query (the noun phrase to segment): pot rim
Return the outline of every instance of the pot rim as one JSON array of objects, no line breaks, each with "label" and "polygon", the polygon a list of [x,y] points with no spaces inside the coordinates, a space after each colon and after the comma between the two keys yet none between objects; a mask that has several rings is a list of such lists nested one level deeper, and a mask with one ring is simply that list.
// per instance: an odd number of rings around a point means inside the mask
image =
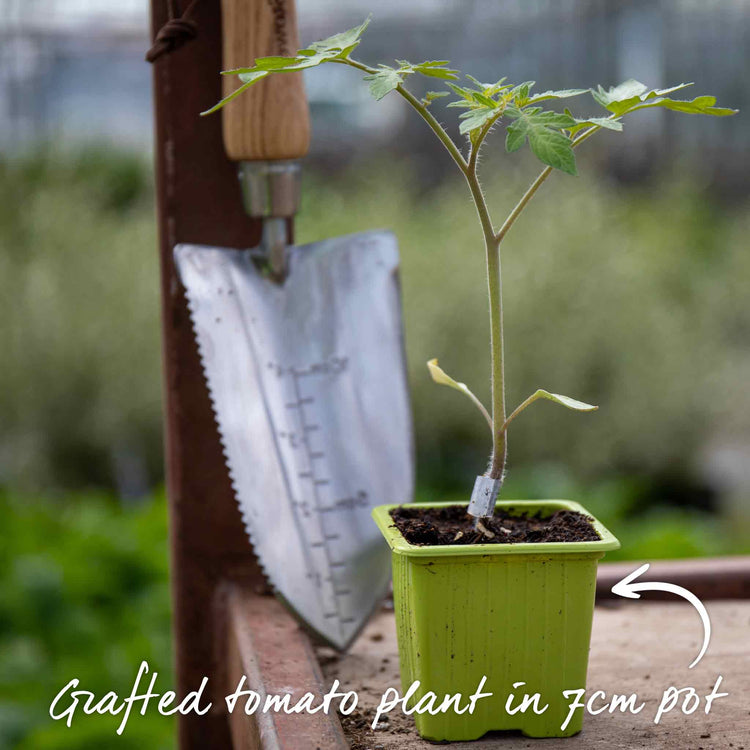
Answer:
[{"label": "pot rim", "polygon": [[[558,510],[569,510],[583,513],[593,520],[593,526],[601,538],[596,541],[568,542],[528,542],[512,544],[440,545],[412,545],[404,537],[392,521],[390,511],[405,504],[388,504],[375,507],[372,511],[372,516],[393,553],[416,557],[434,557],[524,554],[528,555],[600,553],[617,549],[621,546],[619,540],[597,519],[578,502],[566,500],[502,500],[497,503],[496,507],[532,511],[543,509]],[[434,508],[469,504],[450,501],[428,502],[408,503],[409,507]]]}]

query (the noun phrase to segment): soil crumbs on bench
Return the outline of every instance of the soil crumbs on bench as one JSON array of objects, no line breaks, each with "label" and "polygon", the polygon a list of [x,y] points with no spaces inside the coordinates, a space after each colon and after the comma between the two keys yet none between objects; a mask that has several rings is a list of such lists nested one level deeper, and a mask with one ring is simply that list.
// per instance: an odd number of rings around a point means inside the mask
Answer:
[{"label": "soil crumbs on bench", "polygon": [[417,546],[438,545],[507,544],[528,543],[599,541],[600,537],[594,528],[590,517],[575,511],[560,510],[549,516],[544,517],[540,514],[512,514],[504,509],[496,509],[493,518],[481,520],[484,530],[474,528],[475,519],[466,513],[466,506],[457,505],[434,508],[412,507],[406,505],[397,508],[390,512],[395,525],[409,543]]}]

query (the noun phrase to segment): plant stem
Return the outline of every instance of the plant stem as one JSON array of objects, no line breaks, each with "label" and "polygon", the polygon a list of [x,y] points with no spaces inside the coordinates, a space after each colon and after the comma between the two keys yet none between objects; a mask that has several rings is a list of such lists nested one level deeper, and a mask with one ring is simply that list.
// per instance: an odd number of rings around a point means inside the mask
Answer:
[{"label": "plant stem", "polygon": [[502,242],[507,233],[525,207],[543,183],[552,172],[553,168],[548,166],[542,171],[530,186],[505,220],[501,228],[494,238],[498,243]]},{"label": "plant stem", "polygon": [[484,236],[490,311],[492,399],[493,449],[488,475],[496,479],[501,479],[504,473],[507,451],[506,433],[503,427],[506,417],[504,371],[504,349],[501,260],[498,241],[495,237],[494,230],[488,208],[476,172],[476,160],[472,159],[472,166],[465,175],[480,219]]},{"label": "plant stem", "polygon": [[[553,171],[553,167],[547,166],[537,177],[524,194],[506,219],[499,231],[495,236],[496,241],[500,243],[525,207],[540,187]],[[572,141],[572,148],[574,148],[600,129],[600,126],[593,126]]]},{"label": "plant stem", "polygon": [[413,106],[443,143],[451,155],[461,171],[466,175],[468,168],[467,163],[460,151],[451,138],[425,105],[400,84],[395,90]]}]

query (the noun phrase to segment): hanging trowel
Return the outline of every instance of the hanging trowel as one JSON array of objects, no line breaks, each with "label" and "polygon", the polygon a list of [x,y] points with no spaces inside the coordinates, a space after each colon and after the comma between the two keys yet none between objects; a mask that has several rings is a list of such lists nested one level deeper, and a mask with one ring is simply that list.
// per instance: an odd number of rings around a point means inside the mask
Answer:
[{"label": "hanging trowel", "polygon": [[[307,151],[307,109],[299,73],[271,77],[229,104],[223,112],[227,156],[240,163],[240,185],[248,212],[264,222],[261,247],[243,250],[181,244],[175,248],[176,263],[186,291],[196,336],[235,494],[253,547],[275,591],[311,629],[337,648],[345,648],[354,638],[389,585],[389,553],[369,515],[375,504],[410,502],[413,488],[413,459],[411,425],[401,327],[397,245],[387,232],[370,232],[299,246],[287,245],[287,226],[298,204],[299,159]],[[224,69],[247,65],[260,56],[291,53],[298,48],[293,2],[223,0]]]}]

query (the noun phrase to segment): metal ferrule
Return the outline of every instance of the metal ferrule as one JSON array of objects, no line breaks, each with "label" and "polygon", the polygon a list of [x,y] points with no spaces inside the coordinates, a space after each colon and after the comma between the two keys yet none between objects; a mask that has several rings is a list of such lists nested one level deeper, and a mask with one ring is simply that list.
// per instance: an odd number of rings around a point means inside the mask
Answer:
[{"label": "metal ferrule", "polygon": [[467,512],[471,515],[477,518],[485,518],[492,517],[494,511],[495,503],[503,483],[502,479],[496,479],[486,476],[477,476],[475,482]]},{"label": "metal ferrule", "polygon": [[301,173],[300,162],[295,160],[285,161],[244,161],[239,164],[239,177],[241,185],[244,207],[249,216],[262,219],[263,230],[259,253],[267,262],[273,278],[281,282],[286,275],[287,220],[293,217],[299,209]]},{"label": "metal ferrule", "polygon": [[299,210],[300,198],[301,166],[298,160],[286,161],[242,161],[239,166],[239,177],[241,185],[244,207],[249,216],[256,218],[283,217],[292,218]]}]

